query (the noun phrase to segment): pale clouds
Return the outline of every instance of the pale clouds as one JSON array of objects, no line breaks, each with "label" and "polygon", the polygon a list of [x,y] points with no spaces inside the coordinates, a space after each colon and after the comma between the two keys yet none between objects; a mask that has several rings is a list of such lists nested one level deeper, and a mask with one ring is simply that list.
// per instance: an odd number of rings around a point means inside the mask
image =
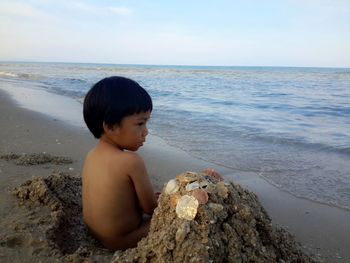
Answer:
[{"label": "pale clouds", "polygon": [[72,1],[66,6],[75,8],[80,11],[90,13],[88,14],[103,15],[109,13],[125,16],[129,16],[133,13],[132,9],[129,8],[124,6],[100,6],[88,4],[80,1]]},{"label": "pale clouds", "polygon": [[295,0],[237,1],[218,0],[214,3],[210,0],[202,0],[200,4],[189,1],[138,0],[134,1],[116,0],[0,0],[0,60],[30,60],[51,61],[147,64],[222,65],[329,66],[350,67],[350,0]]},{"label": "pale clouds", "polygon": [[123,16],[129,16],[133,14],[133,9],[123,6],[111,6],[107,5],[105,6],[88,4],[82,1],[34,1],[29,4],[28,1],[8,1],[0,1],[0,16],[17,17],[24,17],[37,18],[37,19],[50,17],[53,14],[57,14],[57,10],[61,9],[62,13],[61,15],[64,16],[64,11],[69,10],[73,12],[80,12],[76,14],[79,16],[82,12],[91,15],[105,15],[107,14]]},{"label": "pale clouds", "polygon": [[129,8],[125,7],[107,7],[107,10],[111,11],[113,13],[120,15],[130,15],[134,12]]},{"label": "pale clouds", "polygon": [[0,15],[3,16],[11,16],[28,17],[35,18],[42,17],[46,17],[46,14],[38,10],[32,6],[28,4],[23,2],[11,1],[1,1],[0,4]]}]

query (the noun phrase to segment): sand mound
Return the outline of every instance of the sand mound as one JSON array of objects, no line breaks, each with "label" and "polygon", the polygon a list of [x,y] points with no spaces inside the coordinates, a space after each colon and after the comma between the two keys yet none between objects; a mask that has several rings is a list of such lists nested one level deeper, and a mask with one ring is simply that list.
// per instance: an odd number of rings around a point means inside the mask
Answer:
[{"label": "sand mound", "polygon": [[117,251],[114,256],[114,262],[243,262],[314,262],[311,258],[305,255],[289,233],[282,229],[273,228],[269,217],[259,202],[256,195],[233,183],[224,183],[208,176],[191,173],[180,174],[175,180],[170,180],[162,192],[159,203],[153,216],[149,235],[140,241],[137,247],[123,252]]},{"label": "sand mound", "polygon": [[12,160],[16,160],[14,161],[16,165],[27,165],[25,166],[32,165],[45,164],[49,163],[58,165],[61,164],[66,164],[71,163],[73,162],[71,158],[63,157],[59,156],[55,156],[45,153],[22,154],[17,154],[12,153],[8,154],[0,155],[0,159],[3,159],[8,161]]},{"label": "sand mound", "polygon": [[44,233],[47,245],[43,252],[51,257],[60,259],[59,261],[80,262],[88,258],[101,262],[106,262],[110,260],[112,253],[104,248],[93,238],[89,234],[82,220],[81,187],[81,179],[61,173],[54,173],[46,178],[38,177],[27,181],[20,186],[12,190],[12,193],[19,198],[20,204],[25,205],[26,208],[31,209],[35,206],[43,206],[48,207],[51,211],[49,218],[36,219],[36,221],[45,222],[46,225]]},{"label": "sand mound", "polygon": [[[51,212],[44,218],[34,218],[38,223],[34,231],[40,231],[37,235],[45,237],[38,254],[43,255],[51,260],[56,259],[60,262],[108,262],[245,262],[314,262],[311,258],[304,254],[291,235],[284,230],[272,228],[270,219],[254,194],[242,188],[237,184],[220,182],[214,178],[192,173],[185,173],[170,181],[163,190],[158,206],[153,216],[149,235],[140,241],[137,247],[124,251],[118,251],[114,254],[104,248],[90,236],[82,221],[81,192],[81,179],[62,173],[55,173],[45,178],[38,177],[28,181],[12,191],[18,198],[25,208],[32,212],[35,207],[46,207]],[[12,237],[8,237],[4,244],[9,246],[18,239],[18,233]],[[31,242],[28,246],[34,246],[36,242]],[[33,224],[31,224],[29,231],[33,231]]]}]

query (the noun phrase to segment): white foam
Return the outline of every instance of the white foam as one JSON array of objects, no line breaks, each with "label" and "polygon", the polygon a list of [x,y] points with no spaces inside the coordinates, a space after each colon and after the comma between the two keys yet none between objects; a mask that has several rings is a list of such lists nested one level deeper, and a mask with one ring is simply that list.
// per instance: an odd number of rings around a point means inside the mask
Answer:
[{"label": "white foam", "polygon": [[0,71],[0,76],[11,77],[18,77],[18,75],[14,73],[10,72],[6,72]]},{"label": "white foam", "polygon": [[26,83],[26,87],[22,87],[20,84],[16,83],[6,82],[2,81],[0,88],[10,94],[13,99],[23,108],[42,113],[80,128],[86,127],[83,119],[82,108],[82,104],[75,100],[75,99],[56,94],[50,93],[42,89],[32,86],[28,83]]}]

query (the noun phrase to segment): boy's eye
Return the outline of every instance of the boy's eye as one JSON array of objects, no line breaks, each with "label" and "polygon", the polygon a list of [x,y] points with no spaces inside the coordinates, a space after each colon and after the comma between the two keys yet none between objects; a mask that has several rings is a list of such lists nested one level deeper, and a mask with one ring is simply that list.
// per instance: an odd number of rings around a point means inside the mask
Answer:
[{"label": "boy's eye", "polygon": [[141,122],[137,124],[140,126],[144,125],[144,122]]}]

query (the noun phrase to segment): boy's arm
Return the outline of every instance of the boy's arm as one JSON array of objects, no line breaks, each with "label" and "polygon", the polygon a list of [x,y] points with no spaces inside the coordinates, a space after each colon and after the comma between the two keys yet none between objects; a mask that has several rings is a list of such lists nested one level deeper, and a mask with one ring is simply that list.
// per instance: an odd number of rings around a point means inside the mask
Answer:
[{"label": "boy's arm", "polygon": [[157,201],[150,180],[143,160],[140,156],[135,153],[130,153],[130,169],[129,174],[134,184],[135,188],[141,207],[144,212],[148,214],[152,214],[157,205]]}]

